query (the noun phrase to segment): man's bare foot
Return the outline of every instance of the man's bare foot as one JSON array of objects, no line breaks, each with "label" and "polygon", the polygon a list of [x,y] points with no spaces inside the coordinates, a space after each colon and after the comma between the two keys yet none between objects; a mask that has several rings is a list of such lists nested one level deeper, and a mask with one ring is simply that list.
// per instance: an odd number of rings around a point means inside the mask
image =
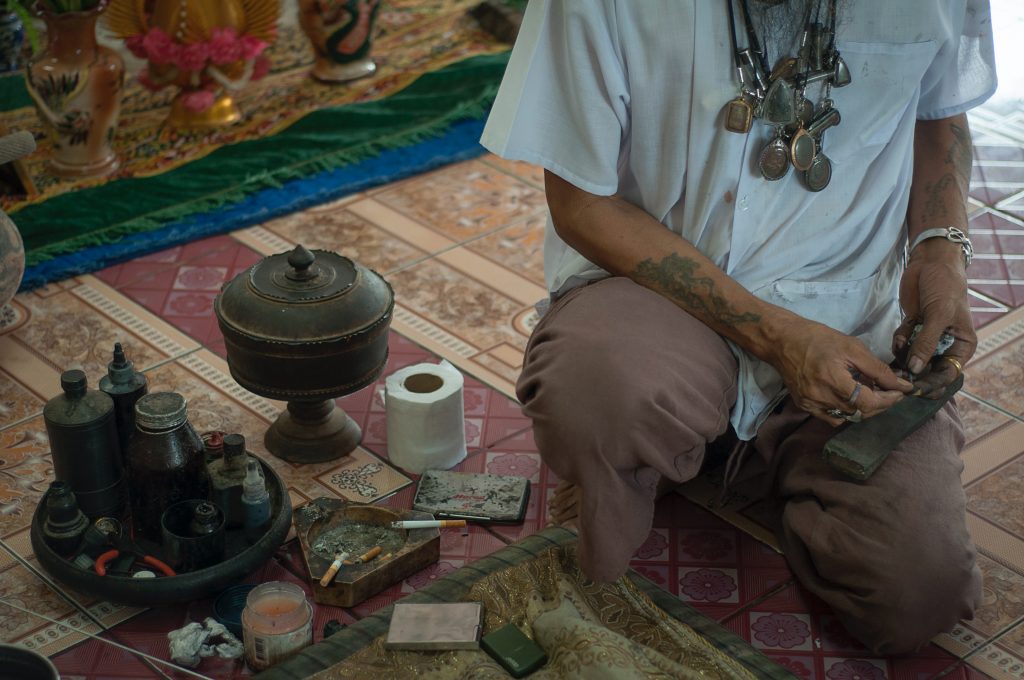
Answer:
[{"label": "man's bare foot", "polygon": [[575,485],[562,479],[556,487],[548,503],[548,525],[561,526],[573,529],[578,529],[578,518],[581,501],[581,490]]}]

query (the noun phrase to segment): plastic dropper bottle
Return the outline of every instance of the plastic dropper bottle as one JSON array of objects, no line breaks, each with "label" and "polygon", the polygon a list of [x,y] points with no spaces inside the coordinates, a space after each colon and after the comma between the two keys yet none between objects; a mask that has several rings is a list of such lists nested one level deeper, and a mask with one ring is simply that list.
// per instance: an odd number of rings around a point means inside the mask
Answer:
[{"label": "plastic dropper bottle", "polygon": [[270,497],[264,480],[259,469],[260,464],[258,460],[250,458],[247,463],[246,475],[243,483],[242,502],[244,510],[244,530],[246,538],[250,543],[255,543],[266,533],[270,520]]}]

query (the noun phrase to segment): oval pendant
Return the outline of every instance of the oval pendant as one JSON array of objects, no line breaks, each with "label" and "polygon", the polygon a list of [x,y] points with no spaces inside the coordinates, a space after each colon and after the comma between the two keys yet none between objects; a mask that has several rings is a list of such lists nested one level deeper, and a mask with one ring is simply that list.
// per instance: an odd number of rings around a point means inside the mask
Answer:
[{"label": "oval pendant", "polygon": [[814,137],[807,133],[806,129],[800,128],[793,135],[790,144],[790,160],[795,168],[801,171],[805,171],[809,169],[815,157],[817,149]]},{"label": "oval pendant", "polygon": [[804,174],[804,178],[808,189],[814,192],[818,192],[827,187],[830,182],[832,172],[830,159],[823,153],[818,153],[814,158],[809,167]]},{"label": "oval pendant", "polygon": [[771,181],[779,180],[787,174],[790,165],[789,150],[781,138],[776,137],[764,147],[759,156],[758,165],[759,170],[764,178]]}]

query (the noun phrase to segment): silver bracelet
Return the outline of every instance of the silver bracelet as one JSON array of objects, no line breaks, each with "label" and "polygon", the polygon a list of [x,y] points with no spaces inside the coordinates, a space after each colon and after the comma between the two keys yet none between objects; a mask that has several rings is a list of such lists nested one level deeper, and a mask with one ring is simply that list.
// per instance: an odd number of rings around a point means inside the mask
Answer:
[{"label": "silver bracelet", "polygon": [[970,265],[973,258],[973,247],[969,238],[965,232],[957,227],[949,226],[943,227],[927,229],[918,234],[908,249],[908,256],[912,253],[915,248],[922,242],[928,239],[942,237],[949,241],[960,245],[965,261],[965,268]]}]

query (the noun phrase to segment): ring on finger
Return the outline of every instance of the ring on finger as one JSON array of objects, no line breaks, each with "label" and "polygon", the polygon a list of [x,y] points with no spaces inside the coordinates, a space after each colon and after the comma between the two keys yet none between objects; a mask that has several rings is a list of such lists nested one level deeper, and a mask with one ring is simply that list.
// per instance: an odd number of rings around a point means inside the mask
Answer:
[{"label": "ring on finger", "polygon": [[845,412],[837,408],[826,410],[826,414],[831,417],[844,420],[853,423],[861,422],[863,419],[863,413],[857,408],[853,413]]},{"label": "ring on finger", "polygon": [[952,356],[943,356],[942,359],[949,362],[953,365],[957,372],[957,377],[963,373],[963,367],[960,361],[956,358]]},{"label": "ring on finger", "polygon": [[856,385],[847,401],[850,405],[854,405],[858,398],[862,388],[862,383],[858,382],[857,381]]}]

